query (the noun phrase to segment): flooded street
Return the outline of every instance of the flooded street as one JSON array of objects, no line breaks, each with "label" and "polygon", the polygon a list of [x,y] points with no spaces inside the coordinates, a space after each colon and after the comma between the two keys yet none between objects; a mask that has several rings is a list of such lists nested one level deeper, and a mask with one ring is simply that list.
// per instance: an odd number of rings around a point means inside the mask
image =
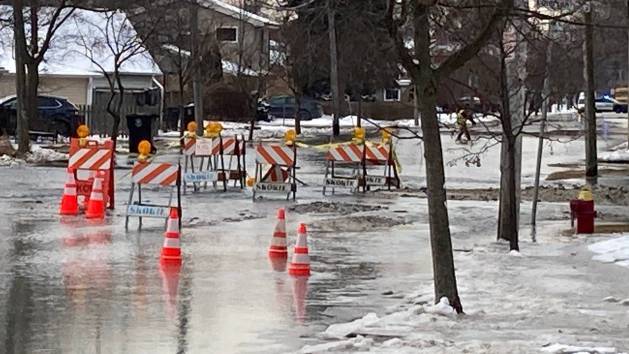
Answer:
[{"label": "flooded street", "polygon": [[[0,268],[3,274],[0,286],[0,337],[7,353],[42,352],[84,353],[163,352],[284,352],[299,349],[306,340],[335,322],[349,320],[366,311],[380,311],[400,301],[399,297],[408,292],[421,277],[430,277],[427,229],[417,233],[417,227],[401,226],[391,230],[363,232],[316,232],[317,221],[331,217],[323,213],[287,213],[289,244],[293,244],[298,221],[313,224],[310,241],[313,275],[309,278],[292,278],[283,270],[286,264],[272,264],[266,253],[275,222],[275,210],[285,202],[252,203],[250,197],[240,192],[195,194],[184,197],[184,225],[182,237],[184,263],[181,268],[164,268],[159,265],[159,253],[163,239],[163,223],[148,220],[140,233],[134,220],[128,233],[123,229],[124,209],[120,205],[104,224],[92,224],[82,217],[60,218],[57,214],[59,183],[64,177],[62,169],[24,168],[32,183],[18,183],[12,188],[3,188],[0,205],[2,211]],[[385,207],[404,219],[410,205],[400,206],[391,200]],[[377,204],[375,199],[348,196],[337,198],[346,203]],[[300,203],[306,204],[320,197],[300,194]],[[2,181],[8,181],[15,170],[0,170]],[[129,190],[119,184],[118,198],[124,200]],[[362,212],[363,218],[375,212]]]},{"label": "flooded street", "polygon": [[[124,228],[125,205],[130,188],[129,170],[117,170],[117,207],[102,224],[89,222],[82,217],[61,218],[56,214],[66,172],[62,168],[26,167],[0,170],[0,235],[0,345],[6,353],[268,353],[291,352],[316,341],[319,334],[330,324],[349,321],[369,312],[383,313],[397,305],[421,282],[430,282],[432,274],[425,199],[398,194],[374,193],[322,197],[320,185],[324,166],[320,152],[305,150],[298,177],[309,184],[299,190],[297,203],[275,200],[252,203],[250,193],[234,190],[224,193],[206,191],[184,195],[182,243],[184,261],[182,267],[164,267],[159,265],[159,254],[163,241],[164,226],[162,221],[147,220],[140,232],[134,219],[128,232]],[[293,278],[285,272],[286,263],[272,263],[267,254],[278,207],[286,207],[289,246],[294,245],[297,225],[302,222],[308,224],[312,275],[308,278]],[[468,246],[479,240],[473,235],[492,235],[495,228],[496,202],[452,202],[449,206],[451,215],[466,215],[451,219],[455,248]],[[449,184],[461,187],[494,185],[498,182],[497,158],[493,149],[483,167],[448,166]],[[423,185],[423,164],[417,155],[415,142],[398,149],[403,166],[402,178],[408,185]],[[165,199],[167,194],[148,190],[145,197],[152,201]],[[541,206],[554,214],[561,213],[560,206]],[[577,157],[581,150],[561,146],[562,153],[573,152]],[[173,162],[177,155],[167,155],[159,158]],[[524,175],[528,180],[529,168],[527,159]]]}]

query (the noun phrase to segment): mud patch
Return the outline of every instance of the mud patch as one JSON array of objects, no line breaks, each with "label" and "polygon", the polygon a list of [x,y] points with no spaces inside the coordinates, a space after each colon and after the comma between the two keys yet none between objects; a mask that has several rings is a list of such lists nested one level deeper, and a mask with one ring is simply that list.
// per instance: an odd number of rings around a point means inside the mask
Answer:
[{"label": "mud patch", "polygon": [[262,219],[266,216],[255,213],[254,213],[248,210],[244,210],[244,211],[238,213],[238,216],[234,217],[228,217],[223,219],[222,221],[225,222],[237,222],[249,220]]},{"label": "mud patch", "polygon": [[326,233],[329,232],[362,232],[378,230],[387,230],[392,227],[411,223],[411,221],[401,217],[388,217],[376,215],[369,215],[367,216],[353,216],[313,221],[310,225],[312,230],[316,232]]},{"label": "mud patch", "polygon": [[[598,186],[593,189],[594,200],[597,204],[606,205],[624,205],[629,206],[629,192],[622,186],[615,187],[613,186]],[[558,187],[541,186],[539,190],[538,200],[545,202],[558,202],[567,204],[569,200],[576,198],[580,190],[581,186],[576,185],[568,186],[559,185]],[[447,189],[448,200],[468,200],[497,201],[499,196],[499,189],[490,188],[486,189]],[[534,191],[533,187],[528,187],[522,190],[522,196],[523,200],[530,201],[533,199]]]},{"label": "mud patch", "polygon": [[333,213],[342,215],[346,215],[354,213],[371,211],[384,210],[388,209],[387,207],[378,205],[358,204],[317,201],[307,204],[301,204],[290,206],[287,210],[297,213]]}]

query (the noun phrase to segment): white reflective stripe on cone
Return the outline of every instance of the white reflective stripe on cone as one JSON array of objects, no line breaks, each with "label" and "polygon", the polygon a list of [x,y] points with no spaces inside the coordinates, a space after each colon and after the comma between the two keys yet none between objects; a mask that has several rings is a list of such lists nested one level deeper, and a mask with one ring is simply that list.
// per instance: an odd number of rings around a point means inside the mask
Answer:
[{"label": "white reflective stripe on cone", "polygon": [[273,237],[272,240],[271,245],[280,246],[285,246],[287,245],[286,238],[284,237]]},{"label": "white reflective stripe on cone", "polygon": [[169,217],[167,227],[167,231],[177,230],[178,228],[178,219],[174,219],[170,218]]},{"label": "white reflective stripe on cone", "polygon": [[76,196],[77,194],[76,190],[76,186],[66,186],[64,189],[64,195],[72,196]]},{"label": "white reflective stripe on cone", "polygon": [[180,242],[179,238],[168,238],[168,237],[164,239],[164,242],[163,247],[166,248],[180,248]]},{"label": "white reflective stripe on cone", "polygon": [[296,247],[307,247],[307,236],[304,234],[299,234],[298,237],[297,242],[295,246]]},{"label": "white reflective stripe on cone", "polygon": [[293,256],[292,263],[301,264],[309,264],[310,262],[309,255],[307,254],[299,254],[295,253]]}]

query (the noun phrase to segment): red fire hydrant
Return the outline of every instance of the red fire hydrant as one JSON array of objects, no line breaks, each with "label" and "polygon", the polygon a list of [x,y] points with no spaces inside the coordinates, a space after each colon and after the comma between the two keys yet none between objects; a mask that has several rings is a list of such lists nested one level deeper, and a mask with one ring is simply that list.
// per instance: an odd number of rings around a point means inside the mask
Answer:
[{"label": "red fire hydrant", "polygon": [[587,187],[583,187],[577,198],[570,201],[571,219],[571,226],[574,227],[574,219],[577,219],[576,233],[581,234],[590,234],[594,233],[594,219],[596,216],[596,212],[594,209],[594,203],[591,190]]}]

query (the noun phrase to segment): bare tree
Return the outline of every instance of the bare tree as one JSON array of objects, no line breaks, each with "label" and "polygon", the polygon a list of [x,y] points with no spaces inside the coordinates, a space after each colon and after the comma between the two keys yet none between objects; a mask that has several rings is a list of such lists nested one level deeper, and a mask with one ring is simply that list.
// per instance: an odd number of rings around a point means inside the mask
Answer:
[{"label": "bare tree", "polygon": [[[475,24],[476,29],[465,28],[469,31],[465,41],[446,58],[438,62],[433,58],[431,49],[433,42],[432,34],[438,22],[434,21],[433,14],[447,12],[449,8],[456,8],[458,2],[408,1],[389,0],[387,14],[390,33],[395,43],[401,61],[413,81],[420,106],[422,130],[425,148],[427,191],[436,302],[442,297],[447,297],[454,308],[461,314],[463,309],[458,293],[456,281],[448,216],[446,192],[444,186],[445,181],[441,139],[436,111],[437,93],[440,81],[462,66],[478,52],[492,36],[504,15],[508,13],[513,5],[513,1],[507,0],[475,6],[469,6],[470,10],[460,10],[466,13],[468,21]],[[408,44],[409,40],[404,29],[411,26],[412,34],[412,49]]]},{"label": "bare tree", "polygon": [[146,51],[144,44],[154,32],[154,28],[144,36],[138,35],[128,18],[123,12],[117,10],[99,13],[93,13],[85,18],[75,18],[76,28],[76,35],[73,36],[75,41],[80,47],[80,54],[84,55],[100,72],[106,80],[109,88],[110,96],[107,103],[106,110],[112,119],[112,124],[110,134],[115,146],[119,131],[122,115],[121,111],[124,103],[125,91],[122,72],[126,64],[138,61],[152,62]]},{"label": "bare tree", "polygon": [[[22,154],[30,151],[29,140],[29,122],[37,119],[37,96],[39,84],[39,67],[51,45],[53,38],[61,25],[69,19],[76,9],[75,5],[65,0],[48,1],[43,5],[37,0],[28,0],[25,4],[24,0],[15,0],[12,2],[13,8],[14,34],[16,57],[16,89],[18,100],[17,118],[18,152]],[[58,127],[59,132],[69,134],[68,127]]]}]

